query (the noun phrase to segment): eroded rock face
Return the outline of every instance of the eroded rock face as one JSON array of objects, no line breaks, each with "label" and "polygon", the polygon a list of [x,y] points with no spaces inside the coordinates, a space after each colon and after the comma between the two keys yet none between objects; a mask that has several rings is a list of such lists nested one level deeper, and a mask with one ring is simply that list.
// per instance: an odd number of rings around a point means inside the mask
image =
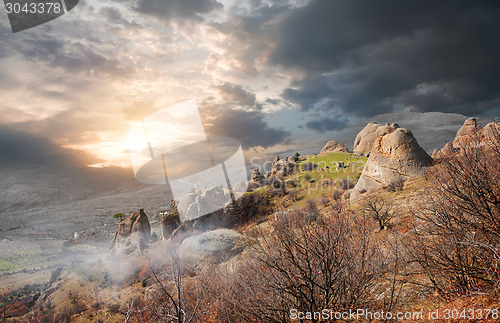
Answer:
[{"label": "eroded rock face", "polygon": [[491,122],[486,125],[482,129],[478,130],[477,122],[475,118],[470,118],[464,122],[463,126],[459,129],[456,136],[452,142],[448,142],[441,150],[435,150],[432,155],[432,159],[438,160],[454,154],[460,153],[462,149],[468,147],[469,145],[482,147],[493,146],[497,144],[500,137],[500,123],[496,122]]},{"label": "eroded rock face", "polygon": [[469,140],[470,136],[476,132],[477,130],[477,123],[476,118],[471,118],[466,120],[460,129],[459,129],[453,142],[453,147],[458,148]]},{"label": "eroded rock face", "polygon": [[375,122],[370,122],[359,132],[355,139],[353,151],[358,153],[367,152],[371,152],[374,143],[377,137],[390,133],[396,130],[400,126],[394,123],[392,124],[386,124],[382,125]]},{"label": "eroded rock face", "polygon": [[145,249],[148,243],[152,241],[151,230],[150,224],[148,218],[143,209],[140,209],[139,211],[132,214],[120,221],[112,243],[111,250],[120,250],[125,253],[129,253],[135,250],[141,251]]},{"label": "eroded rock face", "polygon": [[377,137],[373,144],[372,151],[359,180],[353,191],[360,191],[383,187],[399,181],[423,174],[426,168],[432,164],[433,160],[418,144],[411,131],[404,128],[396,128],[393,132]]},{"label": "eroded rock face", "polygon": [[328,153],[334,152],[341,153],[347,153],[349,152],[348,148],[344,145],[335,141],[330,141],[326,143],[326,144],[322,149],[320,153],[320,155],[324,155]]}]

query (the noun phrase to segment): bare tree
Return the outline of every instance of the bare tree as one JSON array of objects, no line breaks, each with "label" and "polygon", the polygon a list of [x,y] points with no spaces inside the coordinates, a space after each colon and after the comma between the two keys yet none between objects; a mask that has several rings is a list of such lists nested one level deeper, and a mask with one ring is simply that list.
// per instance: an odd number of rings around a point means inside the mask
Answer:
[{"label": "bare tree", "polygon": [[362,210],[366,216],[368,216],[372,218],[378,223],[380,231],[384,230],[388,228],[392,219],[396,216],[396,209],[393,203],[377,195],[368,195],[364,197],[362,204]]},{"label": "bare tree", "polygon": [[134,301],[128,307],[126,318],[129,322],[197,322],[199,318],[203,315],[203,310],[201,305],[204,298],[204,289],[196,279],[190,279],[182,269],[177,246],[172,249],[168,249],[167,256],[165,260],[166,265],[155,266],[151,262],[149,267],[153,283],[153,287],[157,290],[153,298],[148,300],[143,304],[133,306]]}]

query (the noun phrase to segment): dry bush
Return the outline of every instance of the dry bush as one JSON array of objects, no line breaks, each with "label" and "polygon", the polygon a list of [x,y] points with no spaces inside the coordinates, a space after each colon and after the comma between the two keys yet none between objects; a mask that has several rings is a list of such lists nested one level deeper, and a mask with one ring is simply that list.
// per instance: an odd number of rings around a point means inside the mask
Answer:
[{"label": "dry bush", "polygon": [[220,322],[247,322],[251,321],[280,322],[290,322],[290,309],[315,312],[328,308],[339,310],[373,305],[376,296],[372,289],[378,279],[388,268],[385,256],[372,239],[370,224],[361,217],[339,214],[334,218],[319,217],[314,221],[298,212],[292,212],[277,218],[272,225],[271,233],[258,231],[253,236],[251,249],[247,258],[242,258],[238,266],[222,273],[215,281],[224,283],[213,290],[212,298],[219,300],[213,314]]},{"label": "dry bush", "polygon": [[309,162],[302,165],[302,170],[305,171],[313,171],[318,167],[319,167],[318,165],[311,162]]},{"label": "dry bush", "polygon": [[355,185],[353,181],[348,178],[344,178],[346,179],[342,179],[339,184],[340,184],[340,188],[343,190],[348,190],[354,188]]},{"label": "dry bush", "polygon": [[407,242],[412,257],[431,281],[433,288],[447,295],[467,294],[475,292],[498,292],[500,273],[500,152],[500,136],[496,130],[488,142],[481,138],[479,133],[474,134],[457,153],[446,157],[427,174],[432,186],[424,192],[420,206],[415,213],[416,221],[411,237]]},{"label": "dry bush", "polygon": [[340,190],[336,189],[334,189],[331,194],[331,198],[335,201],[339,200],[342,196],[344,192]]},{"label": "dry bush", "polygon": [[389,192],[393,192],[402,191],[404,187],[405,180],[402,178],[398,178],[393,180],[385,187]]},{"label": "dry bush", "polygon": [[198,280],[191,278],[183,269],[179,257],[178,250],[175,248],[166,254],[165,260],[166,264],[162,267],[157,267],[150,265],[151,276],[155,283],[153,292],[154,296],[144,301],[140,299],[132,299],[125,314],[128,322],[200,322],[206,308],[204,292],[206,286],[202,286]]}]

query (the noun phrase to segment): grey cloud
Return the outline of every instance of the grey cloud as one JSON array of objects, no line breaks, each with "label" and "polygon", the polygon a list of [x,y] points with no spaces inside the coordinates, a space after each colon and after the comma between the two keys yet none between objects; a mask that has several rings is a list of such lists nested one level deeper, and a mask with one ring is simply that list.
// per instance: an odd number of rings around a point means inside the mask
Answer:
[{"label": "grey cloud", "polygon": [[500,3],[496,1],[409,1],[387,0],[376,1],[362,0],[312,0],[307,6],[289,11],[275,33],[277,44],[270,56],[270,63],[284,67],[302,70],[307,76],[296,80],[283,94],[284,98],[298,104],[302,110],[318,109],[315,105],[321,102],[328,102],[330,107],[361,117],[391,112],[395,106],[404,106],[413,111],[437,111],[462,113],[468,115],[485,112],[500,105],[500,44],[497,40],[500,36]]},{"label": "grey cloud", "polygon": [[116,76],[125,76],[134,69],[116,58],[109,58],[95,52],[91,46],[86,45],[81,42],[66,42],[62,40],[54,38],[39,38],[37,39],[29,39],[21,43],[17,44],[16,48],[26,59],[43,61],[48,63],[51,67],[60,67],[70,72],[84,73],[109,74]]},{"label": "grey cloud", "polygon": [[62,148],[46,138],[41,137],[28,133],[16,130],[10,127],[0,126],[0,164],[9,166],[32,165],[60,167],[58,166],[83,166],[101,161],[99,159],[80,151]]},{"label": "grey cloud", "polygon": [[111,7],[105,7],[100,9],[100,14],[107,18],[107,21],[121,26],[121,27],[125,26],[132,27],[140,27],[140,25],[136,23],[132,22],[130,22],[124,18],[122,14],[118,9]]},{"label": "grey cloud", "polygon": [[224,84],[212,86],[219,91],[222,96],[224,100],[234,102],[246,106],[252,106],[256,104],[256,94],[246,90],[240,85],[228,82],[222,83]]},{"label": "grey cloud", "polygon": [[191,20],[198,21],[202,20],[201,15],[206,14],[223,7],[221,3],[215,0],[140,0],[135,2],[132,8],[138,12],[156,17],[163,20],[174,20],[178,21],[187,20]]},{"label": "grey cloud", "polygon": [[267,148],[282,143],[288,142],[291,133],[282,129],[270,127],[265,120],[265,114],[258,110],[248,110],[234,109],[231,104],[223,103],[216,103],[206,100],[200,104],[200,110],[205,120],[205,129],[210,136],[235,138],[240,141],[245,149],[249,149],[253,147],[259,147]]},{"label": "grey cloud", "polygon": [[305,123],[306,128],[311,129],[315,131],[320,133],[324,133],[325,131],[340,130],[341,130],[347,127],[348,123],[349,122],[345,119],[319,118],[321,119],[312,120]]}]

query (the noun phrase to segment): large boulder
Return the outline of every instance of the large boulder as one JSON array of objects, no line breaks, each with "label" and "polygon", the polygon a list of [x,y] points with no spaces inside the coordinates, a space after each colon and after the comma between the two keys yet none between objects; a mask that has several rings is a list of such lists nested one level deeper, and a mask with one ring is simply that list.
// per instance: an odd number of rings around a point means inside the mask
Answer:
[{"label": "large boulder", "polygon": [[234,230],[228,229],[219,229],[192,236],[183,240],[180,246],[179,251],[181,259],[190,266],[201,262],[220,263],[228,260],[238,254],[243,250],[245,240],[243,236]]},{"label": "large boulder", "polygon": [[320,153],[320,155],[325,155],[325,154],[334,152],[341,153],[347,153],[349,152],[348,148],[344,145],[335,141],[330,141],[326,143],[326,144],[323,148]]},{"label": "large boulder", "polygon": [[140,209],[139,211],[132,214],[120,221],[111,246],[112,251],[119,250],[128,253],[138,249],[141,253],[150,241],[152,241],[151,230],[150,224],[148,218],[143,209]]},{"label": "large boulder", "polygon": [[400,126],[395,123],[391,124],[387,123],[383,125],[379,124],[376,122],[370,122],[359,132],[355,139],[353,151],[359,153],[372,151],[373,144],[377,137],[383,136],[396,130]]},{"label": "large boulder", "polygon": [[425,171],[426,167],[430,166],[433,162],[432,158],[419,146],[411,131],[404,128],[396,128],[393,132],[377,137],[373,144],[372,151],[359,180],[354,189],[355,192],[384,187],[399,182],[404,181],[412,177],[420,175]]}]

